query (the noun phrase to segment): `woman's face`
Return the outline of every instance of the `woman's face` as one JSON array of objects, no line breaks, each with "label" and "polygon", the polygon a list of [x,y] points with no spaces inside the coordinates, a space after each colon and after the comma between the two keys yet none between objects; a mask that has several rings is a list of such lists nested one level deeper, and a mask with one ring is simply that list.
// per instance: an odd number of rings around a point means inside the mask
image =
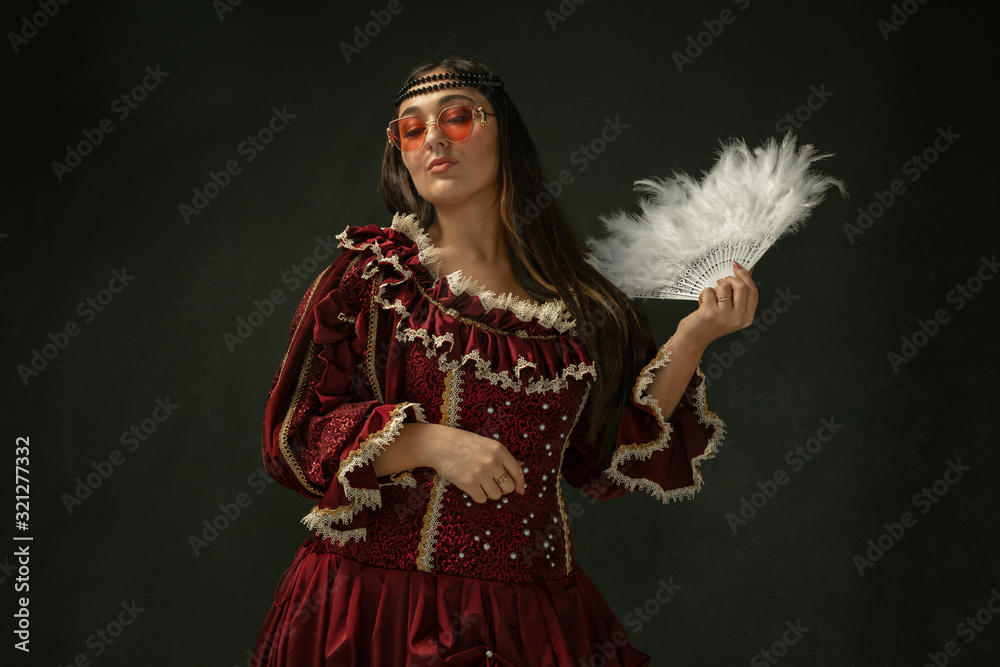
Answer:
[{"label": "woman's face", "polygon": [[[471,136],[460,142],[452,142],[443,135],[436,123],[428,125],[424,144],[416,151],[402,154],[402,159],[420,196],[435,206],[461,203],[480,198],[489,205],[498,195],[500,190],[499,175],[498,129],[496,116],[486,116],[487,124],[482,126],[480,116],[475,114]],[[481,107],[487,112],[493,113],[493,109],[484,96],[471,87],[460,87],[424,93],[408,98],[400,104],[397,117],[417,116],[426,122],[436,120],[441,110],[456,105],[472,105],[474,109]],[[431,165],[434,161],[443,158],[451,163],[444,165]]]}]

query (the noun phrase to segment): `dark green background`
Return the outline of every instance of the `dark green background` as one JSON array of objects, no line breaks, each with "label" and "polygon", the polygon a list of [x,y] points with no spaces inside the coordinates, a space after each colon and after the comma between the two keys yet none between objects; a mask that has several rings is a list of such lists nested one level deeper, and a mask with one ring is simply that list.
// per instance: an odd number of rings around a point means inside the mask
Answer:
[{"label": "dark green background", "polygon": [[[727,436],[717,457],[703,466],[706,484],[695,500],[662,506],[643,492],[598,505],[566,486],[566,501],[583,503],[574,527],[576,556],[622,619],[654,596],[662,578],[683,586],[631,639],[659,665],[747,665],[796,621],[809,629],[779,665],[919,665],[957,639],[956,665],[986,665],[998,658],[999,621],[966,642],[955,628],[1000,586],[997,552],[995,386],[998,281],[989,282],[959,311],[947,295],[997,252],[994,149],[995,38],[983,3],[926,2],[885,40],[877,24],[894,12],[891,3],[713,2],[584,2],[553,29],[545,13],[559,3],[403,2],[401,12],[348,63],[340,47],[385,4],[244,1],[220,19],[212,2],[148,2],[70,2],[16,53],[5,44],[4,211],[0,221],[4,465],[12,470],[15,437],[31,437],[31,656],[12,652],[13,540],[0,549],[6,652],[19,665],[64,665],[83,652],[97,665],[244,665],[284,569],[308,530],[298,523],[310,501],[259,477],[262,408],[304,285],[293,285],[281,276],[348,225],[390,223],[374,191],[393,95],[410,67],[438,51],[478,54],[494,63],[532,132],[552,177],[568,168],[575,178],[559,198],[582,236],[599,234],[598,214],[635,205],[634,179],[710,168],[719,139],[737,136],[756,146],[822,86],[831,94],[797,131],[800,141],[834,154],[821,168],[848,183],[850,199],[831,195],[799,234],[781,240],[758,265],[759,317],[783,289],[800,297],[754,340],[737,333],[712,344],[701,368],[739,339],[746,350],[708,389],[709,406],[726,422]],[[242,492],[253,500],[227,530],[196,556],[187,539]],[[177,207],[234,158],[243,169],[188,225]],[[116,129],[60,183],[51,165],[107,116]],[[81,332],[25,387],[16,368],[72,320]],[[780,469],[790,481],[735,535],[726,518]],[[917,520],[863,577],[852,560],[908,510]],[[117,448],[125,461],[70,515],[61,498]],[[222,337],[276,289],[286,300],[232,353]],[[145,610],[100,657],[86,641],[132,599]],[[886,358],[941,308],[950,318],[897,373]],[[136,278],[90,323],[76,309],[123,267]],[[898,179],[906,189],[853,244],[843,229]],[[237,146],[267,123],[275,107],[296,116],[249,164]],[[673,56],[727,8],[736,18],[681,72]],[[959,458],[970,470],[922,515],[911,500]],[[178,408],[132,453],[118,439],[168,397]],[[961,137],[915,182],[903,166],[948,127]],[[157,65],[170,74],[123,120],[110,107]],[[608,117],[628,126],[584,172],[570,156],[600,133]],[[784,456],[816,434],[824,417],[844,426],[797,472]],[[644,301],[661,344],[694,303]],[[0,12],[0,29],[14,32],[39,5],[17,1]]]}]

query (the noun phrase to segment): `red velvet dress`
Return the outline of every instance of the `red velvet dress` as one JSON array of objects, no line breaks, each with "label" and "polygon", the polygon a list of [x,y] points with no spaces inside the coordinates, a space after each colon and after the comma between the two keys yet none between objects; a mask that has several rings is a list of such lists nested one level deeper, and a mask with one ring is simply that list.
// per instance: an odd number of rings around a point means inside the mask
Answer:
[{"label": "red velvet dress", "polygon": [[[647,666],[650,657],[634,648],[608,603],[577,564],[559,478],[600,500],[621,496],[626,490],[643,489],[665,502],[690,497],[701,487],[700,461],[713,456],[725,430],[722,421],[707,408],[701,369],[696,370],[678,407],[667,417],[646,390],[656,369],[670,362],[667,344],[652,350],[627,399],[611,467],[600,470],[594,454],[580,446],[595,369],[561,300],[537,304],[470,284],[459,271],[439,278],[437,248],[412,216],[397,215],[388,229],[374,225],[349,227],[338,236],[343,253],[316,279],[295,314],[285,358],[274,379],[265,410],[263,459],[271,476],[317,503],[302,521],[313,531],[282,578],[256,643],[252,665],[300,667],[341,666],[493,665],[507,667]],[[377,478],[371,461],[409,422],[440,423],[499,439],[526,468],[527,493],[478,504],[431,468],[423,467]]]}]

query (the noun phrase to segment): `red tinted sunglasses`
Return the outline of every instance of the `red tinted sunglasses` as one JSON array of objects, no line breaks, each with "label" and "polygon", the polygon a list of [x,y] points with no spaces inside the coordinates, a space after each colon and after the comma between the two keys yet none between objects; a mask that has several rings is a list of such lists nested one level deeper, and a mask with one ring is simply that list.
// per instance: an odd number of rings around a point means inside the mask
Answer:
[{"label": "red tinted sunglasses", "polygon": [[457,143],[468,139],[472,132],[476,115],[479,115],[481,125],[486,126],[486,116],[496,116],[496,114],[487,112],[481,107],[475,108],[471,105],[458,105],[443,109],[435,120],[427,122],[416,116],[407,116],[391,121],[386,131],[390,143],[404,153],[413,152],[421,148],[426,140],[428,125],[432,123],[437,124],[439,130],[449,141]]}]

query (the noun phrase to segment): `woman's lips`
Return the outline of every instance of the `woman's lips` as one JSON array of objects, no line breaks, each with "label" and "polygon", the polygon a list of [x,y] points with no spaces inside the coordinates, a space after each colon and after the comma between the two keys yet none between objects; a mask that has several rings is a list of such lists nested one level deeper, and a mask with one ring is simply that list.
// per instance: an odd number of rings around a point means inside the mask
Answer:
[{"label": "woman's lips", "polygon": [[432,173],[441,173],[447,170],[453,166],[457,161],[442,161],[432,165],[428,170]]}]

